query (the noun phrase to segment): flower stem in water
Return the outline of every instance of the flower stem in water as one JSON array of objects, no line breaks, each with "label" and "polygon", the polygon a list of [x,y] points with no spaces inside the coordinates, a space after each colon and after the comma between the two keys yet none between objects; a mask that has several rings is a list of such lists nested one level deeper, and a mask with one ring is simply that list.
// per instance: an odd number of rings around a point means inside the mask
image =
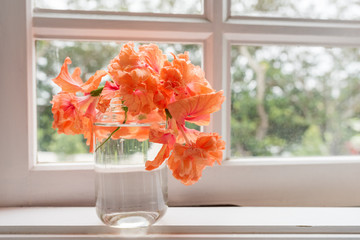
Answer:
[{"label": "flower stem in water", "polygon": [[[95,149],[95,152],[101,147],[111,138],[114,133],[118,131],[121,127],[117,127],[102,143]],[[127,120],[127,117],[128,107],[124,106],[125,107],[122,107],[125,112],[125,116],[124,120],[122,124],[125,124]]]}]

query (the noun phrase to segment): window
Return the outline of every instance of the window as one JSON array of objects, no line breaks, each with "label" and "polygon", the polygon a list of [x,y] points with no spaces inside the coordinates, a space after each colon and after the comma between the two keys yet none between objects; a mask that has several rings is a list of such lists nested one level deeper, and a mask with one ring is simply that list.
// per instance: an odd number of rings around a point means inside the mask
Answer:
[{"label": "window", "polygon": [[233,45],[231,51],[232,56],[231,113],[231,157],[258,156],[288,157],[307,156],[355,156],[359,154],[360,147],[358,143],[359,135],[359,109],[356,104],[360,81],[359,69],[360,59],[360,52],[358,48],[343,47],[283,46],[274,45],[256,46]]},{"label": "window", "polygon": [[353,20],[360,20],[360,13],[359,15],[360,6],[356,0],[335,1],[329,0],[320,0],[316,1],[306,0],[299,2],[295,0],[289,0],[285,1],[281,0],[270,1],[264,0],[251,0],[247,1],[237,0],[231,0],[231,15],[238,16],[251,16],[274,17],[300,18],[307,19],[330,19]]},{"label": "window", "polygon": [[[217,90],[223,89],[227,97],[222,110],[214,115],[212,125],[207,128],[219,132],[228,144],[224,153],[226,161],[220,166],[206,169],[200,182],[190,187],[183,186],[173,178],[169,178],[169,205],[180,205],[231,204],[253,206],[359,206],[360,160],[359,156],[333,156],[303,156],[295,158],[283,151],[280,147],[294,147],[290,142],[272,138],[271,145],[264,148],[266,154],[254,154],[262,147],[255,144],[249,154],[240,149],[252,139],[242,136],[241,142],[233,137],[240,132],[236,127],[247,122],[243,119],[231,121],[235,114],[232,109],[236,103],[250,104],[254,101],[256,72],[248,61],[255,59],[257,64],[272,62],[272,69],[285,72],[290,80],[296,78],[291,70],[299,61],[295,54],[293,62],[284,60],[284,55],[303,51],[316,65],[328,61],[322,57],[334,50],[342,61],[330,74],[334,74],[331,85],[335,90],[329,92],[331,101],[335,99],[341,88],[349,88],[351,98],[357,96],[356,88],[352,88],[352,81],[343,74],[352,75],[355,83],[359,76],[359,67],[360,23],[356,14],[349,19],[329,17],[322,19],[310,19],[302,15],[275,15],[274,19],[268,15],[245,16],[232,10],[239,4],[248,1],[204,0],[196,12],[167,12],[159,13],[144,9],[139,13],[109,11],[96,7],[89,9],[64,9],[38,5],[34,9],[31,0],[5,1],[0,11],[0,21],[4,23],[1,36],[1,68],[3,75],[0,98],[3,114],[0,121],[2,137],[0,165],[0,178],[1,206],[48,205],[62,205],[75,206],[92,205],[94,200],[94,175],[91,164],[87,162],[64,162],[55,164],[45,158],[36,163],[37,147],[44,147],[37,144],[36,126],[40,123],[35,113],[39,113],[49,94],[36,91],[36,84],[45,84],[44,73],[40,68],[50,63],[45,56],[60,47],[86,44],[112,48],[114,43],[131,40],[137,42],[156,42],[173,46],[199,46],[201,59],[207,78]],[[352,128],[340,129],[341,134],[350,136],[341,141],[345,142],[356,135],[357,126],[355,121]],[[327,66],[306,69],[312,75],[320,74]],[[301,120],[287,122],[309,129]],[[358,118],[358,111],[353,110],[348,119]],[[247,102],[238,100],[245,97],[244,88],[249,92]],[[282,91],[274,86],[271,90],[274,96]],[[273,104],[283,116],[281,103]],[[315,104],[315,98],[310,98],[309,103]],[[346,52],[350,52],[345,58],[340,56]],[[257,155],[262,157],[250,158],[249,155]],[[63,61],[55,58],[50,57],[52,61]],[[262,120],[255,116],[255,123]],[[288,85],[299,84],[295,80]],[[46,48],[48,53],[39,51]],[[314,89],[310,83],[307,88]],[[270,114],[277,114],[274,109]],[[272,158],[265,157],[271,153]]]},{"label": "window", "polygon": [[34,1],[35,8],[40,9],[70,10],[102,11],[120,12],[139,13],[159,13],[164,14],[168,13],[173,14],[203,14],[203,5],[201,0],[188,0],[166,1],[154,0],[156,1],[144,0],[132,0],[110,1],[82,0],[77,0],[73,1],[69,0],[64,0],[55,2],[43,0]]}]

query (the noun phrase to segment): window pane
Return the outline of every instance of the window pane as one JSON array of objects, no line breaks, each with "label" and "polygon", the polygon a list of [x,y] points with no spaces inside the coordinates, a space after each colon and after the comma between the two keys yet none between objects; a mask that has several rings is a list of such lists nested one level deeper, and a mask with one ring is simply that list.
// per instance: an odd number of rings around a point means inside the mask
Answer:
[{"label": "window pane", "polygon": [[[49,40],[36,40],[36,65],[37,101],[37,129],[38,151],[38,163],[53,162],[77,162],[81,161],[92,162],[92,155],[88,153],[89,149],[86,145],[82,135],[70,135],[58,134],[52,127],[53,116],[51,112],[51,106],[50,102],[54,95],[60,91],[60,88],[51,81],[56,77],[59,73],[64,60],[68,55],[71,59],[72,63],[69,67],[69,71],[72,73],[75,67],[80,67],[82,72],[82,79],[87,79],[100,69],[107,69],[107,66],[111,59],[119,53],[121,45],[114,42],[87,42],[71,41]],[[201,65],[202,59],[202,46],[199,44],[183,44],[175,43],[171,44],[163,43],[158,43],[159,46],[171,61],[172,57],[169,52],[178,53],[188,51],[193,64],[197,65]]]},{"label": "window pane", "polygon": [[358,20],[360,19],[360,4],[359,0],[315,0],[317,1],[309,0],[300,0],[302,1],[294,0],[231,0],[231,15],[259,16],[266,17],[280,17],[299,18],[322,19]]},{"label": "window pane", "polygon": [[232,157],[257,156],[318,156],[349,155],[360,154],[360,49],[352,48],[340,48],[280,46],[232,46],[232,72],[231,98],[231,145]]},{"label": "window pane", "polygon": [[57,1],[41,0],[35,0],[35,7],[38,8],[48,9],[67,10],[105,11],[125,12],[154,13],[186,14],[203,14],[203,5],[202,0],[61,0]]}]

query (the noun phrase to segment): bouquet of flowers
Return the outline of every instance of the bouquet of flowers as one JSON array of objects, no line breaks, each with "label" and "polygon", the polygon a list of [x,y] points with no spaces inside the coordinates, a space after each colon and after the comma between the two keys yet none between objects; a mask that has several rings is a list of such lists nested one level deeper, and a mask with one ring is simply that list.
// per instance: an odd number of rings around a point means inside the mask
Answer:
[{"label": "bouquet of flowers", "polygon": [[[53,128],[58,129],[58,133],[71,134],[83,134],[90,146],[90,152],[96,151],[94,147],[94,136],[97,140],[105,142],[110,138],[136,138],[141,141],[147,139],[151,142],[163,144],[161,149],[153,161],[147,161],[144,167],[149,171],[158,168],[165,160],[174,177],[186,185],[191,185],[199,180],[203,169],[207,166],[211,166],[216,162],[221,165],[222,157],[222,152],[225,148],[225,143],[217,133],[207,133],[187,128],[184,123],[191,122],[200,126],[210,124],[210,114],[219,110],[225,98],[222,91],[216,92],[205,78],[204,73],[200,67],[192,64],[187,53],[176,55],[172,54],[173,60],[169,61],[156,44],[140,45],[137,52],[132,41],[123,46],[118,56],[111,60],[107,71],[99,70],[85,82],[80,78],[81,70],[77,67],[71,75],[68,70],[68,66],[71,62],[70,57],[66,58],[59,74],[53,81],[63,90],[52,98]],[[127,131],[114,127],[109,135],[102,128],[94,126],[97,116],[109,110],[110,104],[114,101],[121,101],[121,123],[128,123],[153,123],[148,131]],[[109,76],[110,80],[106,81],[104,85],[100,86],[101,81],[104,76]],[[166,126],[154,122],[166,121]]]}]

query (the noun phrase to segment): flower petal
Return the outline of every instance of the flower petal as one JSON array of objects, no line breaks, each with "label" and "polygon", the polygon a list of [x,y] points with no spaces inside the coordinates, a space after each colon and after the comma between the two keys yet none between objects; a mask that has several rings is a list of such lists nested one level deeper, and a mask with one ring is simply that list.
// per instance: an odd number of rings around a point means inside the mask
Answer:
[{"label": "flower petal", "polygon": [[150,128],[149,141],[151,142],[164,144],[168,144],[171,146],[175,145],[176,137],[172,132],[172,130],[159,127],[161,126],[159,125],[154,125]]},{"label": "flower petal", "polygon": [[97,106],[96,108],[100,111],[104,113],[110,105],[111,100],[114,98],[119,97],[119,92],[118,94],[119,87],[115,83],[107,81],[100,95],[99,101]]},{"label": "flower petal", "polygon": [[164,63],[167,59],[166,55],[162,54],[162,52],[157,45],[153,44],[148,44],[150,45],[145,45],[139,46],[139,51],[140,55],[148,65],[154,72],[159,74],[160,73],[160,69],[163,67]]},{"label": "flower petal", "polygon": [[77,66],[74,70],[73,74],[71,76],[73,80],[79,84],[79,86],[83,84],[83,82],[80,76],[81,74],[81,69],[78,67]]},{"label": "flower petal", "polygon": [[169,146],[166,144],[164,144],[159,152],[153,161],[149,161],[149,159],[145,164],[145,169],[150,171],[151,170],[158,168],[169,156],[170,150]]},{"label": "flower petal", "polygon": [[71,59],[68,57],[67,57],[64,62],[61,68],[61,70],[58,76],[54,79],[53,80],[54,83],[61,87],[63,91],[71,93],[75,93],[82,90],[80,86],[78,76],[80,72],[80,69],[76,70],[74,75],[75,77],[75,79],[73,79],[70,75],[68,71],[68,65],[72,63]]},{"label": "flower petal", "polygon": [[88,79],[85,83],[81,85],[82,91],[86,93],[90,93],[92,91],[97,89],[100,83],[102,78],[106,75],[107,75],[107,72],[103,70],[98,70],[100,71],[96,71],[96,73]]},{"label": "flower petal", "polygon": [[223,91],[218,91],[220,92],[200,95],[184,99],[179,100],[169,104],[168,108],[173,118],[175,118],[179,125],[185,125],[185,120],[199,124],[204,125],[208,124],[210,120],[209,114],[219,110],[225,98],[223,95]]}]

